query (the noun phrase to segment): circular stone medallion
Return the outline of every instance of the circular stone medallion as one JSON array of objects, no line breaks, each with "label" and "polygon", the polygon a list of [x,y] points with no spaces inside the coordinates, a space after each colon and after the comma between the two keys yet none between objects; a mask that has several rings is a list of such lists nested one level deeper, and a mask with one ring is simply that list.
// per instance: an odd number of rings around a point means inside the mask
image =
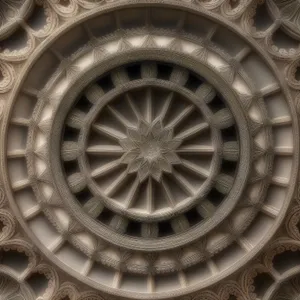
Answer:
[{"label": "circular stone medallion", "polygon": [[[22,226],[32,241],[51,261],[74,277],[96,289],[121,297],[140,299],[160,299],[180,296],[212,285],[241,268],[265,246],[281,224],[294,190],[298,159],[298,129],[294,109],[275,71],[264,54],[225,21],[191,6],[169,1],[140,1],[136,3],[112,3],[74,18],[71,31],[65,28],[41,44],[28,62],[22,76],[27,80],[19,82],[11,98],[9,111],[4,116],[3,136],[7,137],[2,149],[1,171],[10,203]],[[223,24],[234,41],[222,39],[224,29]],[[137,16],[128,23],[128,15]],[[116,24],[122,24],[123,31]]]}]

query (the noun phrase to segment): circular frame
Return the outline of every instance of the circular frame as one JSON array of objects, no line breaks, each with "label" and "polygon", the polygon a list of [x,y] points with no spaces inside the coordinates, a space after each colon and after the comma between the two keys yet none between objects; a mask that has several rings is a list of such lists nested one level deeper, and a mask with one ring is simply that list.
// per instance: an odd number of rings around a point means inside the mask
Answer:
[{"label": "circular frame", "polygon": [[[196,226],[186,233],[179,234],[175,237],[167,237],[157,241],[139,240],[116,233],[112,235],[108,232],[106,227],[101,228],[98,222],[89,216],[86,220],[82,218],[82,207],[74,201],[74,197],[66,187],[67,184],[63,174],[60,161],[56,159],[60,153],[60,140],[63,124],[58,120],[64,120],[73,102],[84,87],[94,80],[98,75],[107,72],[109,68],[113,68],[123,64],[143,59],[152,60],[161,60],[165,62],[176,63],[197,73],[197,66],[200,63],[191,58],[186,57],[182,60],[182,55],[175,53],[165,52],[161,49],[155,50],[129,51],[121,55],[113,56],[86,72],[84,78],[81,77],[73,83],[72,87],[65,95],[64,105],[58,110],[53,121],[52,134],[50,138],[50,158],[53,174],[60,174],[54,177],[55,183],[59,190],[61,197],[69,207],[73,215],[82,223],[84,227],[88,228],[96,234],[106,240],[117,244],[121,247],[138,250],[151,251],[164,250],[180,246],[199,238],[216,226],[229,214],[236,203],[248,178],[241,174],[248,174],[250,167],[250,152],[251,146],[246,119],[241,111],[234,112],[238,124],[239,135],[244,137],[240,142],[240,148],[243,155],[238,167],[237,178],[230,192],[233,198],[229,201],[225,200],[220,206],[214,215],[214,218],[207,221],[205,227],[201,224],[201,230]],[[218,85],[226,99],[230,99],[229,106],[232,109],[233,101],[235,105],[239,105],[235,94],[228,87],[227,83],[221,78],[216,81],[216,74],[211,71],[208,67],[201,65],[201,74],[208,82],[212,84],[217,81]]]},{"label": "circular frame", "polygon": [[[21,225],[25,230],[28,235],[46,253],[49,259],[55,263],[56,259],[51,256],[51,252],[42,245],[42,244],[29,229],[24,221],[18,208],[12,198],[11,187],[10,189],[6,171],[4,171],[2,175],[4,177],[5,189],[15,214],[19,217]],[[138,6],[155,4],[158,6],[165,6],[169,7],[171,5],[178,8],[184,8],[190,11],[197,12],[201,15],[205,15],[211,19],[213,19],[218,23],[222,22],[228,25],[230,24],[218,16],[210,13],[207,13],[195,6],[192,8],[188,8],[186,4],[174,4],[174,2],[166,0],[164,3],[157,3],[157,1],[139,1],[138,5],[134,0],[130,5]],[[295,162],[293,166],[290,184],[291,186],[286,197],[289,201],[285,201],[282,211],[285,212],[288,206],[293,193],[297,175],[296,177],[299,162],[297,154],[294,154],[293,157]],[[136,295],[138,299],[163,298],[170,297],[170,295],[177,296],[184,294],[186,292],[191,292],[197,290],[197,286],[191,286],[188,290],[182,289],[179,291],[163,293],[163,294],[151,296],[142,294],[142,293]],[[261,49],[254,45],[251,39],[247,37],[254,48],[268,63],[272,70],[276,75],[285,93],[288,93],[284,83],[280,76],[279,71],[275,71],[275,64],[265,55]],[[116,7],[125,7],[129,4],[122,3],[120,4],[111,4],[103,9],[102,7],[98,10],[96,10],[91,13],[87,13],[73,21],[73,24],[76,24],[83,19],[87,18],[91,15],[96,15],[101,12],[108,11]],[[24,76],[30,69],[33,63],[37,58],[39,51],[37,51],[37,56],[33,55],[31,59],[26,63],[26,67],[21,75],[22,79],[15,87],[10,102],[12,103],[17,92],[23,81],[26,76]],[[298,140],[298,124],[295,110],[291,109],[291,113],[293,117],[293,127],[295,131],[294,142],[295,153],[297,153],[299,149]],[[224,271],[221,276],[216,276],[214,282],[223,278],[240,267],[240,263],[236,263],[230,271]],[[283,218],[284,214],[282,214],[278,217],[277,226],[272,227],[267,236],[266,240],[270,239],[277,229]],[[265,243],[261,243],[254,251],[244,257],[243,264],[261,250]],[[2,169],[6,170],[6,164],[3,154],[6,147],[5,143],[2,144],[2,157],[1,161]],[[80,276],[81,279],[95,288],[99,288],[99,285],[90,280]],[[40,50],[47,46],[52,41],[58,37],[56,36],[48,40],[51,40],[42,44],[37,48]],[[236,32],[241,38],[245,35],[235,26],[230,26],[232,31]],[[77,277],[76,272],[63,265],[60,267],[76,277]],[[212,280],[207,280],[201,283],[202,288],[212,284]],[[3,136],[7,136],[7,123],[5,123],[3,127]],[[104,290],[109,290],[110,293],[121,295],[113,289],[107,289],[103,287]],[[67,26],[63,26],[57,35],[59,35],[67,29]],[[292,108],[293,108],[292,100],[288,97],[288,102]],[[6,112],[4,119],[7,121],[10,113]],[[130,294],[123,291],[121,296],[126,296]]]}]

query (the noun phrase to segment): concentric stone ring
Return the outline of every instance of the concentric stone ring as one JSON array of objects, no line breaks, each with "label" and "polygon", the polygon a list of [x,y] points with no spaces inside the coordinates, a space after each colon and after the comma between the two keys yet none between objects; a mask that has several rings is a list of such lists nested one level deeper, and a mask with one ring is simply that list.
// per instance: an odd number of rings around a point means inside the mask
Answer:
[{"label": "concentric stone ring", "polygon": [[[206,209],[210,209],[212,212],[216,209],[213,208],[219,204],[222,200],[221,199],[230,191],[231,187],[231,176],[225,173],[225,174],[220,173],[219,179],[217,175],[213,179],[219,191],[215,189],[212,193],[213,200],[216,205],[212,205],[207,201],[206,201],[203,208],[200,204],[199,212],[196,212],[195,204],[201,202],[199,196],[196,196],[190,199],[194,202],[192,202],[186,207],[179,207],[178,211],[184,211],[188,209],[191,210],[192,209],[200,216],[195,224],[200,223],[203,218],[206,221],[207,225],[206,227],[201,226],[201,229],[195,226],[191,228],[193,233],[189,232],[186,233],[186,238],[190,240],[194,240],[196,236],[198,237],[204,235],[208,231],[211,226],[216,226],[216,223],[212,221],[212,218],[208,218],[206,211]],[[240,172],[239,180],[235,183],[235,187],[232,192],[230,198],[229,202],[232,204],[226,204],[226,209],[221,209],[216,212],[216,218],[217,222],[221,222],[222,218],[221,215],[224,216],[230,212],[230,206],[233,208],[234,202],[238,200],[238,195],[237,190],[242,191],[242,184],[247,178],[247,168],[249,168],[249,163],[246,163],[247,157],[246,153],[249,149],[249,147],[247,139],[246,128],[243,124],[245,124],[245,120],[244,122],[240,122],[241,126],[239,129],[241,134],[245,137],[241,142],[242,149],[245,154],[243,157],[244,162],[239,165],[246,167],[244,169],[240,168],[239,172]],[[163,238],[162,240],[158,239],[157,242],[144,240],[138,241],[135,237],[131,240],[127,238],[125,239],[120,235],[116,235],[115,243],[118,243],[130,248],[135,247],[138,249],[147,245],[148,249],[153,249],[174,247],[175,244],[182,244],[184,240],[182,237],[182,232],[180,236],[175,236],[171,239],[167,236],[175,233],[172,227],[166,235],[160,236]],[[178,219],[174,219],[176,215],[171,219],[170,213],[166,213],[167,220],[161,213],[157,213],[157,218],[154,213],[149,214],[141,213],[143,214],[138,214],[135,212],[131,214],[129,208],[126,212],[119,209],[117,205],[112,205],[112,201],[103,199],[107,206],[113,211],[117,210],[122,220],[121,223],[123,223],[125,227],[130,227],[130,223],[128,225],[128,218],[125,219],[121,216],[128,215],[132,219],[138,219],[142,218],[149,222],[149,221],[153,220],[164,221],[162,224],[160,223],[149,224],[149,226],[153,227],[152,231],[159,232],[159,226],[164,226],[165,222],[169,222],[171,228],[172,224],[178,221]],[[59,178],[57,182],[61,186],[61,190],[64,195],[62,199],[70,199],[72,203],[71,206],[79,221],[83,223],[88,228],[93,230],[95,227],[95,232],[99,235],[107,240],[115,240],[111,234],[107,234],[106,230],[101,229],[99,226],[94,226],[95,222],[92,223],[86,219],[81,217],[81,213],[77,206],[75,208],[71,195],[69,195],[65,192],[69,189],[64,186],[60,184],[65,180],[63,178]],[[209,115],[212,115],[200,100],[198,105],[204,109],[206,115],[205,118],[209,118],[214,127],[218,128],[223,128],[225,129],[232,126],[233,122],[230,115],[225,115],[229,113],[225,107],[222,109],[218,107],[215,112],[216,118],[221,118],[220,121],[214,121],[212,116],[210,118]],[[75,106],[74,111],[75,112],[71,111],[69,121],[67,121],[73,128],[77,128],[81,127],[84,120],[93,120],[93,116],[87,116],[86,119],[82,113],[80,117],[78,117],[78,110]],[[81,180],[82,185],[77,183],[80,182],[80,173],[77,172],[73,173],[71,179],[75,178],[79,181],[75,181],[74,185],[77,190],[77,194],[84,190],[84,196],[89,192],[85,188],[85,178],[89,177],[89,175],[82,176],[83,182]],[[231,155],[227,151],[227,146],[231,150],[230,146],[238,143],[233,136],[233,139],[230,143],[225,145],[225,156]],[[92,202],[97,207],[96,211],[99,211],[99,206],[95,203],[101,204],[101,199],[100,201],[94,198],[91,198],[91,201],[88,202],[87,206],[90,206]],[[131,226],[135,226],[135,231],[143,230],[144,225],[136,223],[131,223]],[[91,181],[90,185],[91,185],[93,190],[94,196],[97,196],[98,187]],[[119,89],[124,92],[131,89],[129,82],[125,87],[120,86]],[[55,132],[61,132],[61,128],[54,129],[55,134],[53,136],[58,139],[59,135]],[[62,114],[64,109],[66,110],[66,105],[64,105],[64,108],[58,108],[58,114]],[[238,155],[236,152],[233,159],[229,158],[229,162],[231,160],[235,161],[238,159]],[[182,223],[189,227],[188,223],[185,216],[184,217]],[[54,121],[54,126],[57,127],[60,123],[57,118]],[[173,83],[172,89],[180,91],[180,89]],[[197,103],[199,96],[193,96],[194,103]],[[105,96],[102,101],[104,102],[100,101],[101,107],[106,103]],[[51,150],[52,151],[54,159],[57,155],[55,150]],[[108,214],[107,210],[102,211],[103,215],[107,216]],[[138,53],[135,53],[131,56],[137,59]],[[215,140],[218,143],[219,138],[215,133]],[[176,69],[171,77],[175,77],[177,71]],[[73,120],[80,120],[80,123],[76,124]],[[58,145],[58,142],[51,142],[52,145]],[[243,118],[242,112],[239,112],[239,117]],[[123,228],[119,228],[120,232],[124,232],[125,233]],[[86,76],[90,81],[91,75]],[[239,150],[236,144],[236,151],[240,151]],[[156,53],[152,53],[152,57],[154,57]],[[222,112],[226,113],[223,118]],[[219,151],[218,151],[220,155],[224,155]],[[120,217],[116,216],[117,221]],[[233,96],[231,96],[231,101],[233,100]],[[190,186],[184,186],[186,189]],[[201,218],[201,212],[204,215]],[[126,59],[128,59],[128,55],[126,55]],[[238,113],[237,109],[234,113]],[[103,166],[99,167],[103,170]],[[58,173],[55,169],[54,173]],[[203,124],[200,124],[201,129]],[[119,226],[123,227],[119,223],[118,227]],[[204,85],[199,92],[201,92]],[[187,180],[184,181],[188,184]],[[156,55],[160,56],[160,53]],[[92,73],[95,73],[94,69]],[[93,89],[97,89],[94,86]],[[140,196],[141,199],[144,196]],[[180,228],[175,230],[181,230]],[[139,226],[140,229],[136,228]],[[181,84],[179,82],[177,85]],[[190,92],[190,97],[192,97]],[[61,120],[61,115],[59,117]],[[74,92],[74,89],[71,90]],[[96,74],[98,74],[98,70]],[[82,78],[81,81],[82,86]],[[86,134],[82,134],[83,136]],[[80,106],[80,99],[79,104]]]},{"label": "concentric stone ring", "polygon": [[[128,102],[139,115],[139,119],[135,121],[134,126],[128,123],[124,132],[126,137],[122,136],[117,138],[116,147],[112,147],[112,150],[118,150],[121,155],[113,158],[116,158],[115,164],[109,164],[113,169],[120,167],[126,168],[126,174],[134,174],[138,175],[134,179],[134,185],[137,189],[146,180],[151,180],[150,184],[162,185],[166,188],[164,197],[160,194],[161,203],[153,203],[154,199],[151,200],[152,204],[148,203],[149,207],[140,217],[149,220],[156,218],[162,219],[166,215],[174,215],[176,207],[176,203],[172,203],[172,196],[166,199],[169,188],[163,180],[163,175],[171,174],[173,167],[181,165],[180,154],[186,151],[191,155],[196,154],[198,150],[188,149],[179,149],[185,137],[188,138],[190,133],[192,137],[205,131],[208,123],[200,124],[197,127],[193,128],[193,132],[188,132],[176,138],[174,132],[175,122],[179,122],[190,115],[193,111],[201,123],[201,114],[197,110],[196,106],[190,103],[186,103],[185,109],[180,117],[165,126],[162,121],[168,111],[167,105],[169,106],[173,102],[182,100],[182,94],[176,93],[173,89],[167,90],[168,81],[148,80],[144,79],[133,84],[126,83],[126,89],[132,89],[132,93],[141,93],[141,97],[147,97],[147,93],[153,93],[152,100],[147,101],[154,101],[158,98],[165,106],[164,115],[153,117],[149,121],[137,111],[135,103],[126,92],[124,88],[120,87],[121,97],[117,100],[120,105],[124,94]],[[197,181],[201,188],[196,195],[194,189],[183,184],[187,181],[183,178],[179,183],[183,188],[181,195],[185,191],[189,194],[178,199],[178,205],[181,206],[181,199],[190,198],[203,198],[210,188],[214,176],[210,175],[208,170],[202,167],[197,170],[193,169],[198,175]],[[203,139],[208,139],[208,145],[199,148],[212,162],[208,165],[214,164],[214,174],[220,169],[219,155],[213,153],[220,152],[221,147],[220,136],[214,128],[214,133],[215,141],[213,147],[211,138],[204,136]],[[86,150],[88,155],[97,155],[96,152],[99,148],[99,156],[104,152],[110,150],[104,146],[102,152],[101,145],[96,144],[93,148]],[[93,175],[97,178],[101,177],[101,172],[110,172],[101,165],[100,169],[93,171]],[[91,130],[91,121],[93,121],[93,115],[100,113],[97,110],[87,117],[88,122],[87,131]],[[115,110],[109,106],[109,110],[118,118],[123,116],[115,115]],[[91,167],[93,156],[90,156],[89,169]],[[154,208],[159,204],[163,205],[161,209]],[[209,114],[203,114],[202,118],[208,118]],[[127,214],[128,209],[123,209],[123,214]],[[97,193],[98,187],[94,187],[95,193]],[[155,103],[151,103],[152,107],[155,107]],[[83,132],[82,136],[89,135]],[[186,159],[184,162],[190,166]],[[85,162],[83,162],[83,170],[85,167]],[[89,140],[87,144],[94,142]],[[97,118],[101,119],[101,114]],[[106,201],[108,205],[111,201]],[[168,203],[166,206],[162,202]],[[204,181],[205,177],[209,180]],[[103,101],[100,99],[99,104]],[[173,83],[173,87],[177,86]],[[133,211],[133,218],[135,214]]]},{"label": "concentric stone ring", "polygon": [[[72,33],[65,28],[57,38],[40,45],[36,59],[28,62],[26,81],[19,83],[4,118],[3,134],[8,138],[1,152],[5,190],[15,214],[19,217],[21,226],[37,248],[71,276],[100,291],[122,297],[141,299],[160,299],[181,296],[208,287],[235,272],[253,258],[271,238],[281,223],[290,201],[295,183],[294,177],[298,160],[297,152],[298,146],[293,136],[298,130],[293,108],[273,66],[259,49],[233,26],[227,26],[232,38],[236,40],[235,48],[221,38],[224,21],[193,6],[183,9],[183,4],[158,3],[153,0],[125,5],[110,3],[104,10],[98,9],[75,20]],[[128,21],[132,8],[136,17]],[[74,37],[70,41],[65,38],[70,35]]]}]

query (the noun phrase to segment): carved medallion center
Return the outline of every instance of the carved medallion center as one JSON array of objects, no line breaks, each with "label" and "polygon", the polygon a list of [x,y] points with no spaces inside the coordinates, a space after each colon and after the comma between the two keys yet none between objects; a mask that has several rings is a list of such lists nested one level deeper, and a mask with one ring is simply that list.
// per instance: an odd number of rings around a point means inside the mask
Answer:
[{"label": "carved medallion center", "polygon": [[150,176],[160,182],[163,172],[172,173],[172,165],[180,163],[180,159],[176,152],[176,150],[182,142],[180,139],[173,138],[173,130],[170,128],[163,128],[161,120],[157,120],[151,123],[149,123],[141,119],[137,128],[131,128],[127,130],[128,137],[119,141],[121,145],[126,152],[121,158],[122,162],[128,164],[128,173],[138,172],[140,182]]}]

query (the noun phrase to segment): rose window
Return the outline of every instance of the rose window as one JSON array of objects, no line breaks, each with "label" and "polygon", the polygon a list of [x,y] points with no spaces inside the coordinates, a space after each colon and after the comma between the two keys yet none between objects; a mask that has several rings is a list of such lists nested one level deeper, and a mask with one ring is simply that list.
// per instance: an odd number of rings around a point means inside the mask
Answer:
[{"label": "rose window", "polygon": [[299,292],[300,235],[299,222],[300,214],[297,184],[299,157],[298,113],[299,109],[299,54],[298,1],[261,1],[197,1],[152,0],[128,1],[106,0],[30,1],[4,0],[5,9],[0,5],[0,77],[0,119],[2,130],[0,177],[0,297],[24,300],[91,300],[115,299],[253,300],[296,299]]}]

